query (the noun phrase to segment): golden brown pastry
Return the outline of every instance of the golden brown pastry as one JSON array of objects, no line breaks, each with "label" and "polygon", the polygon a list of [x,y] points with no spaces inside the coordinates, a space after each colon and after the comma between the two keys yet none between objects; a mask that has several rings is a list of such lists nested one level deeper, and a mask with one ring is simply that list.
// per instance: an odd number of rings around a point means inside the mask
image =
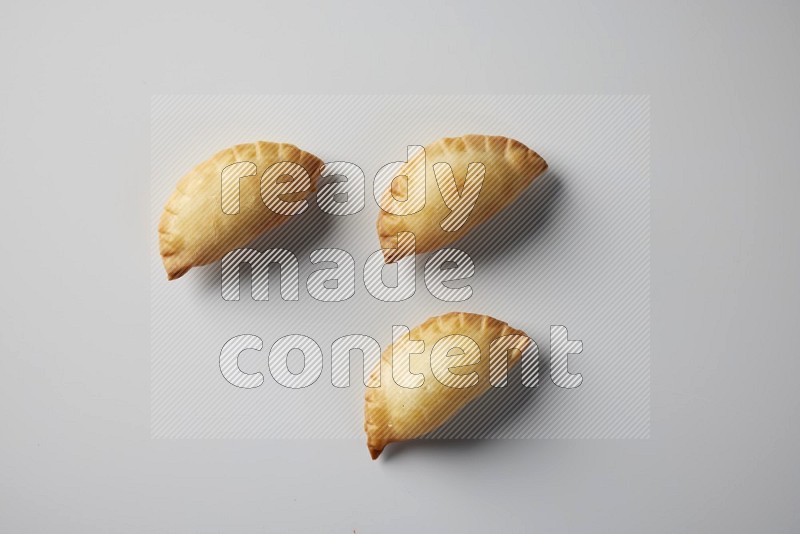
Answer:
[{"label": "golden brown pastry", "polygon": [[220,259],[228,252],[246,244],[261,234],[289,220],[307,207],[305,199],[316,187],[320,169],[323,163],[320,159],[290,144],[259,141],[254,143],[242,144],[223,150],[197,166],[180,180],[165,207],[159,225],[160,249],[169,280],[180,277],[193,267],[210,263]]},{"label": "golden brown pastry", "polygon": [[373,370],[370,380],[373,384],[380,378],[380,386],[367,389],[365,396],[365,428],[368,448],[373,459],[377,458],[388,443],[414,439],[439,427],[470,402],[488,390],[504,371],[519,362],[522,353],[531,343],[525,333],[489,316],[458,312],[454,312],[429,319],[398,338],[382,353],[380,365]]},{"label": "golden brown pastry", "polygon": [[[410,254],[409,250],[393,250],[397,245],[396,235],[400,232],[412,232],[415,236],[416,252],[420,254],[441,248],[456,241],[512,203],[529,184],[547,168],[547,164],[537,153],[515,140],[498,136],[467,135],[459,138],[445,138],[425,147],[425,154],[421,152],[401,167],[398,176],[409,176],[408,180],[394,179],[384,193],[380,203],[382,207],[393,206],[396,214],[404,204],[409,208],[405,213],[415,211],[422,205],[423,181],[419,172],[425,157],[424,207],[414,213],[397,215],[380,210],[377,222],[377,230],[387,264]],[[420,180],[411,179],[416,173]]]}]

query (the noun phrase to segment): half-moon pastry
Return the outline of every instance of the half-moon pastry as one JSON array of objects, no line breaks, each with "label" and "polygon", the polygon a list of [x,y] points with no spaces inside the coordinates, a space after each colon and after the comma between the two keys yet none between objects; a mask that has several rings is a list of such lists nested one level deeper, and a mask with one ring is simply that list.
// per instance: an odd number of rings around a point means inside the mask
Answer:
[{"label": "half-moon pastry", "polygon": [[[412,232],[415,236],[416,253],[424,253],[438,249],[456,241],[512,203],[528,185],[547,168],[547,163],[535,152],[516,140],[499,136],[467,135],[456,138],[444,138],[427,146],[403,165],[382,196],[377,228],[382,249],[387,263],[399,260],[411,252],[397,249],[397,233]],[[424,181],[420,172],[424,167]],[[390,210],[386,210],[387,205],[396,208]],[[406,180],[397,179],[404,176]]]},{"label": "half-moon pastry", "polygon": [[190,268],[219,260],[228,252],[246,244],[266,231],[286,222],[307,208],[306,197],[316,190],[318,176],[323,163],[319,158],[290,144],[259,141],[254,143],[242,144],[223,150],[197,166],[180,180],[165,207],[159,225],[160,251],[169,280],[174,279],[186,273]]},{"label": "half-moon pastry", "polygon": [[400,336],[382,353],[380,365],[373,369],[370,381],[380,386],[367,389],[365,396],[365,428],[368,448],[373,459],[377,458],[387,444],[417,438],[439,427],[472,401],[505,379],[504,372],[520,361],[522,352],[529,347],[531,341],[524,332],[513,328],[504,322],[488,316],[459,312],[453,312],[430,319]]}]

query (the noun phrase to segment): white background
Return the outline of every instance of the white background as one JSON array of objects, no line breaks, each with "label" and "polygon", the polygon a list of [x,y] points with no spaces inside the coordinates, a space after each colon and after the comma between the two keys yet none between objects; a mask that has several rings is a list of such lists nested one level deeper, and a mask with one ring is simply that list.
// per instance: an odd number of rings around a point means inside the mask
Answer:
[{"label": "white background", "polygon": [[[0,159],[3,163],[4,239],[0,413],[0,531],[374,532],[441,531],[788,532],[797,530],[800,465],[797,460],[798,362],[791,338],[798,325],[798,119],[797,4],[786,2],[629,2],[485,3],[304,3],[232,2],[212,4],[143,1],[117,4],[19,2],[4,8],[0,23],[0,57],[3,68],[0,107]],[[560,441],[430,442],[407,448],[388,462],[370,462],[352,441],[175,441],[150,439],[148,302],[150,138],[150,95],[169,93],[627,93],[652,95],[652,439],[631,441]]]}]

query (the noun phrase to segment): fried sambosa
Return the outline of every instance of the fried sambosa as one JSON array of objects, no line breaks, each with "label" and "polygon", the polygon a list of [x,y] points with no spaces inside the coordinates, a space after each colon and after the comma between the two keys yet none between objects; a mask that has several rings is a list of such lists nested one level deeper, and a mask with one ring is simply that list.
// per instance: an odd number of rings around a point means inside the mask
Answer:
[{"label": "fried sambosa", "polygon": [[259,141],[254,143],[242,144],[223,150],[197,166],[180,180],[165,207],[159,225],[160,251],[169,280],[180,277],[192,267],[211,263],[220,259],[228,252],[248,243],[263,233],[286,222],[307,208],[306,197],[316,190],[317,181],[323,162],[317,157],[290,144]]},{"label": "fried sambosa", "polygon": [[535,152],[516,140],[498,136],[467,135],[459,138],[444,138],[428,146],[404,164],[381,198],[381,209],[377,222],[378,235],[387,263],[399,260],[412,252],[397,248],[397,234],[401,232],[414,233],[416,252],[420,254],[439,249],[458,240],[513,202],[547,167],[547,163]]},{"label": "fried sambosa", "polygon": [[388,443],[414,439],[438,428],[468,404],[505,378],[506,371],[520,361],[522,352],[531,344],[525,333],[489,316],[456,312],[431,318],[397,338],[382,354],[380,364],[373,371],[369,382],[380,386],[368,388],[365,397],[365,428],[368,448],[373,459],[377,458]]}]

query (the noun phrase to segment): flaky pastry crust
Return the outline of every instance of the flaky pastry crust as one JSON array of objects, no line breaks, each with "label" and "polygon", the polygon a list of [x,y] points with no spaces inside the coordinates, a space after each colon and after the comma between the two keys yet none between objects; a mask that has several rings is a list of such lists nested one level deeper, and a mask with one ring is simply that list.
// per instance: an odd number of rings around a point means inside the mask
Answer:
[{"label": "flaky pastry crust", "polygon": [[[508,370],[520,361],[522,352],[531,344],[524,331],[513,328],[506,323],[488,316],[461,312],[454,312],[428,319],[420,325],[410,330],[409,339],[425,341],[424,352],[402,361],[400,365],[409,366],[412,373],[423,373],[424,382],[419,388],[409,388],[398,385],[393,378],[393,351],[391,345],[382,353],[380,367],[373,370],[371,381],[380,373],[380,386],[367,389],[365,396],[365,427],[368,449],[373,459],[377,458],[388,443],[413,439],[438,428],[468,404],[491,388],[489,356],[491,341],[504,336],[517,335],[521,337],[503,345],[509,349],[507,356]],[[454,388],[443,384],[435,377],[431,368],[431,354],[434,344],[441,339],[454,334],[467,336],[475,341],[480,350],[480,361],[476,364],[459,368],[459,373],[477,372],[478,380],[475,385],[465,388]]]},{"label": "flaky pastry crust", "polygon": [[[425,204],[422,210],[410,215],[396,215],[380,210],[377,222],[377,231],[386,262],[396,261],[412,253],[407,250],[394,250],[397,244],[396,236],[400,232],[414,233],[416,253],[420,254],[442,248],[460,239],[509,205],[540,175],[547,169],[547,164],[541,156],[516,140],[500,136],[466,135],[458,138],[444,138],[425,147]],[[457,186],[462,188],[470,163],[483,163],[485,167],[485,179],[477,201],[473,210],[462,226],[455,231],[447,231],[440,225],[451,211],[445,203],[432,167],[441,161],[450,164]],[[399,199],[408,193],[404,181],[394,180],[387,188],[383,196],[385,201],[390,194]],[[419,166],[422,153],[404,165],[397,175],[402,176],[410,169]]]},{"label": "flaky pastry crust", "polygon": [[[183,276],[190,268],[219,260],[228,252],[248,243],[263,233],[288,221],[292,216],[278,214],[268,208],[262,200],[260,177],[272,164],[285,161],[299,164],[310,174],[311,190],[287,195],[286,201],[302,200],[315,191],[322,162],[319,158],[290,144],[259,141],[254,143],[240,144],[221,151],[197,166],[182,178],[166,204],[160,220],[159,229],[160,251],[169,280]],[[242,178],[239,183],[239,213],[227,215],[222,209],[222,194],[221,173],[223,169],[236,162],[253,162],[258,170],[255,175]],[[265,187],[278,187],[275,183],[267,183]]]}]

